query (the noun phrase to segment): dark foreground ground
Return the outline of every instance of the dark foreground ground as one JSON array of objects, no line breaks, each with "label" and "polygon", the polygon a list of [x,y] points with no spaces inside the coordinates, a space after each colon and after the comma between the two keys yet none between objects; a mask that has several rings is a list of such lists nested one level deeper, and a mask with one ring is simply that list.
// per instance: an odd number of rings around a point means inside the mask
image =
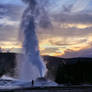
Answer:
[{"label": "dark foreground ground", "polygon": [[56,87],[37,87],[23,88],[9,89],[4,90],[6,89],[4,89],[0,90],[0,92],[92,92],[92,86],[64,86],[62,87],[58,86]]}]

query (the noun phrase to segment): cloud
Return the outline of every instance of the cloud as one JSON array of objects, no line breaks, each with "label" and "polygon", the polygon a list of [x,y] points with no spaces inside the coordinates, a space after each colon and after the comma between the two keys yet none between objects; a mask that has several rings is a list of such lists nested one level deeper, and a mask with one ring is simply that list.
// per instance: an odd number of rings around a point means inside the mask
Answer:
[{"label": "cloud", "polygon": [[0,41],[17,41],[18,30],[20,30],[18,28],[11,26],[8,26],[4,27],[0,27]]},{"label": "cloud", "polygon": [[15,0],[13,3],[13,0],[1,0],[0,3],[3,4],[9,4],[20,5],[24,5],[22,2],[22,0]]},{"label": "cloud", "polygon": [[91,0],[82,0],[84,1],[80,0],[76,0],[76,2],[71,9],[71,12],[74,13],[82,11],[86,8]]},{"label": "cloud", "polygon": [[4,26],[3,25],[5,26],[10,25],[11,26],[15,26],[19,25],[20,22],[18,21],[13,21],[8,18],[9,17],[3,17],[5,18],[1,18],[0,21],[0,25]]},{"label": "cloud", "polygon": [[58,37],[56,36],[62,37],[66,39],[66,38],[70,38],[75,37],[73,38],[83,37],[87,38],[88,36],[92,34],[92,15],[89,13],[79,13],[75,15],[76,14],[70,14],[69,12],[67,13],[61,12],[63,13],[59,13],[55,15],[50,16],[51,18],[52,27],[51,29],[47,29],[43,28],[43,29],[40,28],[38,29],[39,33],[37,34],[41,35],[40,37],[44,35],[46,38],[48,34],[50,36],[52,35],[54,37]]},{"label": "cloud", "polygon": [[[77,56],[81,56],[81,54],[79,54],[80,53],[82,53],[82,51],[89,48],[90,44],[91,43],[92,43],[91,37],[92,35],[92,15],[90,13],[86,13],[80,12],[82,13],[73,14],[69,12],[63,12],[65,11],[58,13],[54,15],[50,16],[52,25],[53,25],[53,28],[51,29],[47,29],[49,30],[42,28],[44,29],[39,28],[38,30],[39,32],[38,34],[40,45],[41,50],[40,48],[42,54],[48,55],[61,56],[64,54],[65,58],[67,56],[68,58],[68,54],[70,54],[69,57]],[[75,54],[73,56],[72,52],[74,53],[78,53],[78,54]],[[86,54],[83,54],[82,55],[82,56],[86,56]],[[86,53],[86,51],[84,52]],[[55,49],[52,49],[53,48]],[[87,54],[88,56],[88,53]]]},{"label": "cloud", "polygon": [[0,4],[0,46],[4,48],[20,48],[20,42],[18,40],[18,35],[19,29],[21,18],[24,8],[21,6],[9,4]]},{"label": "cloud", "polygon": [[65,51],[64,54],[65,55],[60,56],[66,58],[81,57],[92,57],[92,47],[88,48],[86,48],[79,51],[74,51],[70,49]]},{"label": "cloud", "polygon": [[57,30],[56,33],[58,34],[52,33],[54,32],[50,33],[47,37],[47,34],[41,34],[39,40],[40,50],[43,56],[44,54],[47,55],[53,55],[58,56],[58,55],[60,56],[65,53],[64,52],[66,53],[67,50],[70,49],[72,53],[73,52],[76,52],[86,48],[86,49],[90,47],[88,46],[91,46],[92,40],[92,33],[90,29],[90,31],[84,30],[86,31],[80,30],[79,32],[77,28],[76,32],[75,30],[70,31],[66,30],[64,30],[67,34],[64,33],[64,31],[62,35],[62,31],[60,34]]},{"label": "cloud", "polygon": [[60,36],[69,37],[76,37],[74,38],[79,37],[89,37],[87,36],[92,35],[92,30],[91,32],[92,28],[92,27],[87,28],[83,29],[79,29],[74,27],[73,28],[61,29],[62,35]]},{"label": "cloud", "polygon": [[[77,9],[79,10],[76,9],[77,13],[75,14],[72,12],[70,11],[73,10],[73,5],[68,6],[70,7],[64,7],[64,9],[63,11],[61,10],[57,11],[58,8],[56,10],[52,8],[52,10],[57,12],[51,14],[51,16],[47,10],[48,13],[44,12],[46,13],[46,18],[45,16],[44,18],[45,14],[41,15],[40,25],[37,31],[38,32],[38,36],[40,44],[39,45],[41,53],[41,54],[50,55],[61,56],[63,53],[64,55],[62,56],[66,57],[81,56],[86,56],[86,55],[90,56],[91,54],[91,47],[89,48],[91,42],[92,42],[91,38],[92,40],[91,34],[92,36],[92,14],[89,12],[84,13],[78,11],[80,11],[84,10],[81,8],[81,10]],[[6,46],[6,47],[10,45],[10,43],[12,47],[19,45],[13,42],[18,42],[17,37],[18,36],[19,24],[20,23],[22,14],[24,9],[22,6],[14,5],[6,4],[8,5],[0,5],[0,42],[2,41],[6,43],[0,43],[0,45]],[[7,41],[11,42],[7,44]],[[85,53],[85,54],[82,53],[86,52]],[[61,0],[60,1],[61,3]],[[46,21],[47,20],[49,21]]]},{"label": "cloud", "polygon": [[22,6],[15,5],[9,4],[0,4],[0,16],[5,17],[9,17],[11,19],[17,21],[15,20],[19,20],[24,9]]},{"label": "cloud", "polygon": [[74,14],[66,13],[62,12],[62,13],[57,14],[53,16],[53,18],[55,22],[66,23],[77,23],[84,24],[88,24],[92,23],[92,15],[91,14],[83,13]]},{"label": "cloud", "polygon": [[92,24],[67,24],[67,23],[62,26],[65,28],[72,28],[85,29],[91,27],[92,27]]},{"label": "cloud", "polygon": [[11,30],[13,36],[13,32],[12,31],[14,30],[18,30],[21,19],[21,18],[23,11],[24,8],[21,6],[9,4],[3,4],[1,5],[0,3],[0,24],[1,28],[0,26],[0,32],[7,32],[8,33],[9,31],[9,34]]},{"label": "cloud", "polygon": [[[64,39],[67,39],[67,38],[73,38],[74,37],[74,38],[83,37],[87,38],[89,35],[92,35],[92,31],[91,30],[92,30],[92,27],[90,27],[89,26],[87,28],[84,29],[81,29],[76,27],[67,27],[67,25],[71,25],[71,24],[66,24],[63,26],[63,24],[58,24],[58,25],[55,24],[53,27],[53,29],[51,30],[48,29],[48,30],[45,30],[45,29],[41,30],[40,29],[38,30],[40,32],[38,33],[40,36],[39,38],[41,38],[41,35],[43,38],[45,37],[46,39],[47,37],[50,36],[50,37],[60,37],[61,39],[64,38]],[[66,26],[64,27],[64,26]],[[47,35],[49,35],[47,36]],[[81,25],[80,26],[81,26]],[[66,27],[67,27],[67,28]],[[53,34],[52,33],[53,33]],[[44,36],[44,37],[43,37]]]}]

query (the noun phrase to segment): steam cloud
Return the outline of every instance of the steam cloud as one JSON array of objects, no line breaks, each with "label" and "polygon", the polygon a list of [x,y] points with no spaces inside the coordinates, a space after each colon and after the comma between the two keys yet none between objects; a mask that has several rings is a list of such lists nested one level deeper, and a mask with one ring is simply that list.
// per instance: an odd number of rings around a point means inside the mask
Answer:
[{"label": "steam cloud", "polygon": [[47,15],[46,14],[44,7],[42,7],[42,4],[40,7],[39,2],[36,1],[38,0],[22,0],[28,4],[28,6],[24,12],[23,15],[21,27],[21,31],[23,31],[24,35],[24,39],[23,44],[26,60],[22,62],[24,62],[24,63],[22,67],[21,66],[20,75],[20,79],[28,81],[31,80],[36,79],[38,77],[44,77],[44,76],[46,72],[46,68],[45,64],[44,64],[42,59],[41,59],[38,47],[38,42],[36,34],[36,27],[37,23],[40,24],[41,27],[45,28],[49,28],[49,25],[51,25],[50,21]]}]

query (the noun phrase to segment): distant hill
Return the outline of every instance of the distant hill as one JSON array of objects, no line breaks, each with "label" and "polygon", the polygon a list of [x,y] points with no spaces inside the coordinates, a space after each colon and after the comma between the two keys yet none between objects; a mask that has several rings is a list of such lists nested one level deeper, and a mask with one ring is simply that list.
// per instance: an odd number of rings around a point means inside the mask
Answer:
[{"label": "distant hill", "polygon": [[56,82],[61,84],[62,83],[70,83],[74,84],[87,83],[92,83],[92,58],[79,57],[77,58],[69,58],[65,59],[67,58],[62,58],[50,56],[45,56],[43,57],[46,62],[47,60],[47,66],[48,70],[47,77],[48,78],[52,80],[56,81]]},{"label": "distant hill", "polygon": [[82,57],[70,58],[64,58],[53,56],[43,56],[43,58],[45,61],[46,62],[55,62],[53,61],[58,62],[64,62],[65,61],[67,63],[74,63],[80,60],[83,61],[87,61],[85,60],[90,61],[92,60],[92,58],[86,57]]}]

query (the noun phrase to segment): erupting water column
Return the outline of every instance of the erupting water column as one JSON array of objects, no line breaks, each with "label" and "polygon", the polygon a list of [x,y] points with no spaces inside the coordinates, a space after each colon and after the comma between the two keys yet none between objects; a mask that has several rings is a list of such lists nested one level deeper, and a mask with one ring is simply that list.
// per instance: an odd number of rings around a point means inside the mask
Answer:
[{"label": "erupting water column", "polygon": [[[30,2],[27,9],[24,11],[22,22],[21,27],[21,31],[24,32],[24,37],[23,48],[24,52],[25,60],[20,61],[22,62],[22,66],[21,64],[20,69],[19,78],[24,81],[30,81],[35,79],[39,77],[44,77],[44,76],[46,72],[46,67],[41,58],[40,55],[38,47],[38,42],[36,34],[36,26],[35,19],[37,15],[37,11],[38,13],[39,11],[37,8],[37,4],[36,0],[29,0]],[[27,0],[23,0],[25,1]]]}]

